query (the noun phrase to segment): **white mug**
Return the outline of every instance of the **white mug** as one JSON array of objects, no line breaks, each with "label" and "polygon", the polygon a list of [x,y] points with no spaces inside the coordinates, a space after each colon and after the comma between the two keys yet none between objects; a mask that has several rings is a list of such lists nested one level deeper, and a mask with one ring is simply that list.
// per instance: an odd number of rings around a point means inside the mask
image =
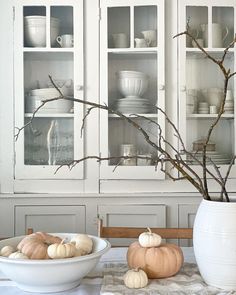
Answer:
[{"label": "white mug", "polygon": [[[128,156],[133,157],[131,156],[136,156],[136,147],[132,144],[121,144],[120,149],[120,155],[123,156]],[[137,164],[137,160],[136,158],[132,158],[130,159],[122,159],[121,161],[121,165],[128,166],[135,166]]]},{"label": "white mug", "polygon": [[69,34],[63,34],[65,35],[58,36],[56,39],[56,40],[60,45],[62,47],[66,48],[73,47],[73,35]]},{"label": "white mug", "polygon": [[128,39],[126,34],[124,33],[119,33],[115,34],[112,34],[113,42],[114,47],[117,48],[127,48],[128,46]]},{"label": "white mug", "polygon": [[140,48],[147,47],[147,43],[145,39],[135,38],[135,46],[136,48]]}]

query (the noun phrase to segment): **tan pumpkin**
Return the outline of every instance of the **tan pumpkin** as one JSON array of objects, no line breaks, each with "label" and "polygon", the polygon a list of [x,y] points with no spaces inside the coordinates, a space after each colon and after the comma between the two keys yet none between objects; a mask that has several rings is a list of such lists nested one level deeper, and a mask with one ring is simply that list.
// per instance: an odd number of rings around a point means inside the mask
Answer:
[{"label": "tan pumpkin", "polygon": [[63,244],[63,240],[61,243],[55,243],[48,246],[47,253],[50,258],[55,259],[70,258],[74,256],[75,256],[76,250],[76,248],[74,244],[70,243]]},{"label": "tan pumpkin", "polygon": [[184,260],[182,250],[177,245],[171,244],[163,244],[158,247],[145,248],[140,245],[139,242],[134,242],[129,246],[127,254],[127,261],[130,268],[136,268],[138,267],[145,271],[149,279],[159,278],[163,278],[172,276],[176,274],[180,269],[182,265]]},{"label": "tan pumpkin", "polygon": [[60,243],[62,240],[61,238],[50,235],[46,233],[41,232],[37,232],[27,236],[18,244],[17,249],[21,251],[22,253],[26,255],[31,259],[48,259],[49,257],[47,253],[47,249],[49,245],[56,243]]}]

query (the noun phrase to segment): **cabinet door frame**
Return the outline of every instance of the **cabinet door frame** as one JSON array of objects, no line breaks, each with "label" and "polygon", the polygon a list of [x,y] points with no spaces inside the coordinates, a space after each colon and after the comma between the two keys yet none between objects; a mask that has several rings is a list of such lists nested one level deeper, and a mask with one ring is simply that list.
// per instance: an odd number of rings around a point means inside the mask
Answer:
[{"label": "cabinet door frame", "polygon": [[[74,93],[74,98],[84,99],[84,59],[83,36],[83,1],[70,0],[56,1],[21,0],[21,1],[14,1],[14,9],[15,13],[14,22],[14,65],[15,105],[15,124],[16,128],[24,127],[24,53],[27,52],[66,52],[64,53],[70,52],[73,56]],[[50,21],[50,7],[61,6],[73,6],[73,22],[74,48],[34,48],[23,48],[23,6],[46,6],[46,19]],[[24,131],[22,131],[15,143],[15,179],[84,179],[84,163],[82,162],[71,170],[69,170],[67,166],[61,167],[58,165],[25,165],[24,160]],[[84,155],[84,142],[81,136],[80,128],[83,124],[82,120],[84,115],[84,106],[80,103],[74,103],[74,115],[70,117],[73,119],[73,125],[74,131],[73,135],[74,139],[74,159],[81,159]],[[47,44],[49,44],[49,34],[47,34]],[[61,118],[60,113],[57,117]],[[49,33],[47,26],[47,33]]]},{"label": "cabinet door frame", "polygon": [[[128,7],[131,9],[130,22],[130,27],[131,41],[134,37],[133,23],[134,19],[133,11],[134,7],[155,5],[158,9],[158,21],[157,26],[158,30],[158,43],[157,62],[157,71],[158,83],[157,88],[158,106],[165,111],[165,52],[164,48],[165,44],[165,6],[163,0],[131,0],[127,1],[123,0],[101,0],[101,14],[100,37],[101,42],[100,45],[100,75],[101,79],[100,96],[100,100],[101,104],[105,103],[108,104],[108,50],[107,31],[108,27],[107,22],[107,9],[110,7]],[[156,170],[154,166],[121,166],[109,165],[109,161],[101,161],[100,168],[101,179],[164,179],[165,177],[164,173],[160,171],[158,166]],[[108,157],[109,153],[108,140],[108,125],[109,115],[107,111],[101,110],[100,113],[100,145],[101,157]],[[158,122],[162,127],[163,134],[165,134],[165,120],[164,115],[159,112],[158,115]]]},{"label": "cabinet door frame", "polygon": [[[53,224],[58,223],[57,232],[61,232],[60,227],[60,223],[68,219],[70,223],[74,223],[74,228],[69,228],[69,224],[64,224],[63,227],[68,227],[66,231],[73,232],[77,232],[86,233],[86,205],[16,205],[14,209],[15,231],[16,236],[25,234],[28,228],[33,228],[34,231],[40,231],[51,232],[50,227],[51,226],[47,227],[47,223],[54,219]],[[34,221],[34,217],[37,222],[37,218],[40,218],[40,221],[42,221],[41,226],[37,223],[35,227]],[[47,222],[47,216],[49,218]],[[30,218],[32,223],[34,224],[30,223]],[[29,223],[27,222],[29,218]]]},{"label": "cabinet door frame", "polygon": [[[186,68],[187,52],[194,54],[198,49],[192,48],[188,49],[186,46],[185,36],[178,37],[179,56],[178,60],[179,66],[178,65],[179,88],[178,93],[179,117],[182,120],[179,120],[179,130],[182,137],[184,143],[187,144],[187,126],[186,103],[187,95]],[[212,13],[212,7],[233,7],[234,11],[234,18],[235,20],[236,8],[235,1],[231,0],[224,1],[214,0],[210,1],[200,0],[179,0],[178,4],[179,26],[179,32],[182,32],[186,30],[187,19],[186,18],[186,6],[201,7],[208,7],[208,23],[212,24],[213,20]],[[234,142],[234,147],[233,152],[235,156],[236,152],[236,119],[235,121],[236,113],[236,108],[234,108],[234,118],[229,119],[234,121],[232,124],[234,131],[233,130]],[[230,53],[234,56],[233,66],[236,71],[236,53],[235,47],[230,49]],[[231,170],[229,178],[236,178],[236,164],[234,164]],[[191,166],[197,174],[202,174],[202,168],[198,165]],[[223,176],[225,175],[229,164],[221,165],[221,172]],[[220,49],[210,47],[209,49],[212,53],[223,52],[224,48]],[[233,76],[234,92],[234,97],[236,97],[236,78]],[[209,30],[208,41],[212,38],[212,26],[209,26]],[[209,167],[209,170],[215,173],[214,167]],[[234,21],[234,32],[236,32],[236,21]],[[213,43],[210,40],[209,44],[210,45]],[[214,183],[212,188],[215,190]],[[222,120],[226,120],[229,118],[224,118]],[[202,120],[198,118],[197,120]],[[217,68],[217,65],[214,66]]]}]

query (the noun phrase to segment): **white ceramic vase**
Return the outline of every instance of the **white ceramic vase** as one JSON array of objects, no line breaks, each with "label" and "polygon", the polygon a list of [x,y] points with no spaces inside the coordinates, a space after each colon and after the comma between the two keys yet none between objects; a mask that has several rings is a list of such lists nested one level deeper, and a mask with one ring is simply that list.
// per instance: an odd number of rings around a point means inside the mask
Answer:
[{"label": "white ceramic vase", "polygon": [[213,286],[227,290],[236,290],[236,213],[236,202],[220,202],[203,200],[200,205],[195,219],[193,231],[193,243],[196,260],[201,274],[206,283]]}]

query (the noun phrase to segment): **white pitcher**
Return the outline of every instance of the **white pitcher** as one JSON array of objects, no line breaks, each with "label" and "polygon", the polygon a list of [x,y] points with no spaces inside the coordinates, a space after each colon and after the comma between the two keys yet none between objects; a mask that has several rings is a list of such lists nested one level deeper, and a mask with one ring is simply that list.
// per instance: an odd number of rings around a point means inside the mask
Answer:
[{"label": "white pitcher", "polygon": [[[228,35],[229,31],[227,26],[225,26],[225,28],[222,27],[222,25],[218,23],[212,23],[212,47],[216,48],[220,48],[223,47],[223,43],[226,38]],[[203,37],[205,45],[206,47],[208,43],[208,47],[209,46],[208,41],[208,24],[201,24],[201,29],[203,33]],[[224,28],[225,29],[225,33],[223,36],[223,30]]]}]

